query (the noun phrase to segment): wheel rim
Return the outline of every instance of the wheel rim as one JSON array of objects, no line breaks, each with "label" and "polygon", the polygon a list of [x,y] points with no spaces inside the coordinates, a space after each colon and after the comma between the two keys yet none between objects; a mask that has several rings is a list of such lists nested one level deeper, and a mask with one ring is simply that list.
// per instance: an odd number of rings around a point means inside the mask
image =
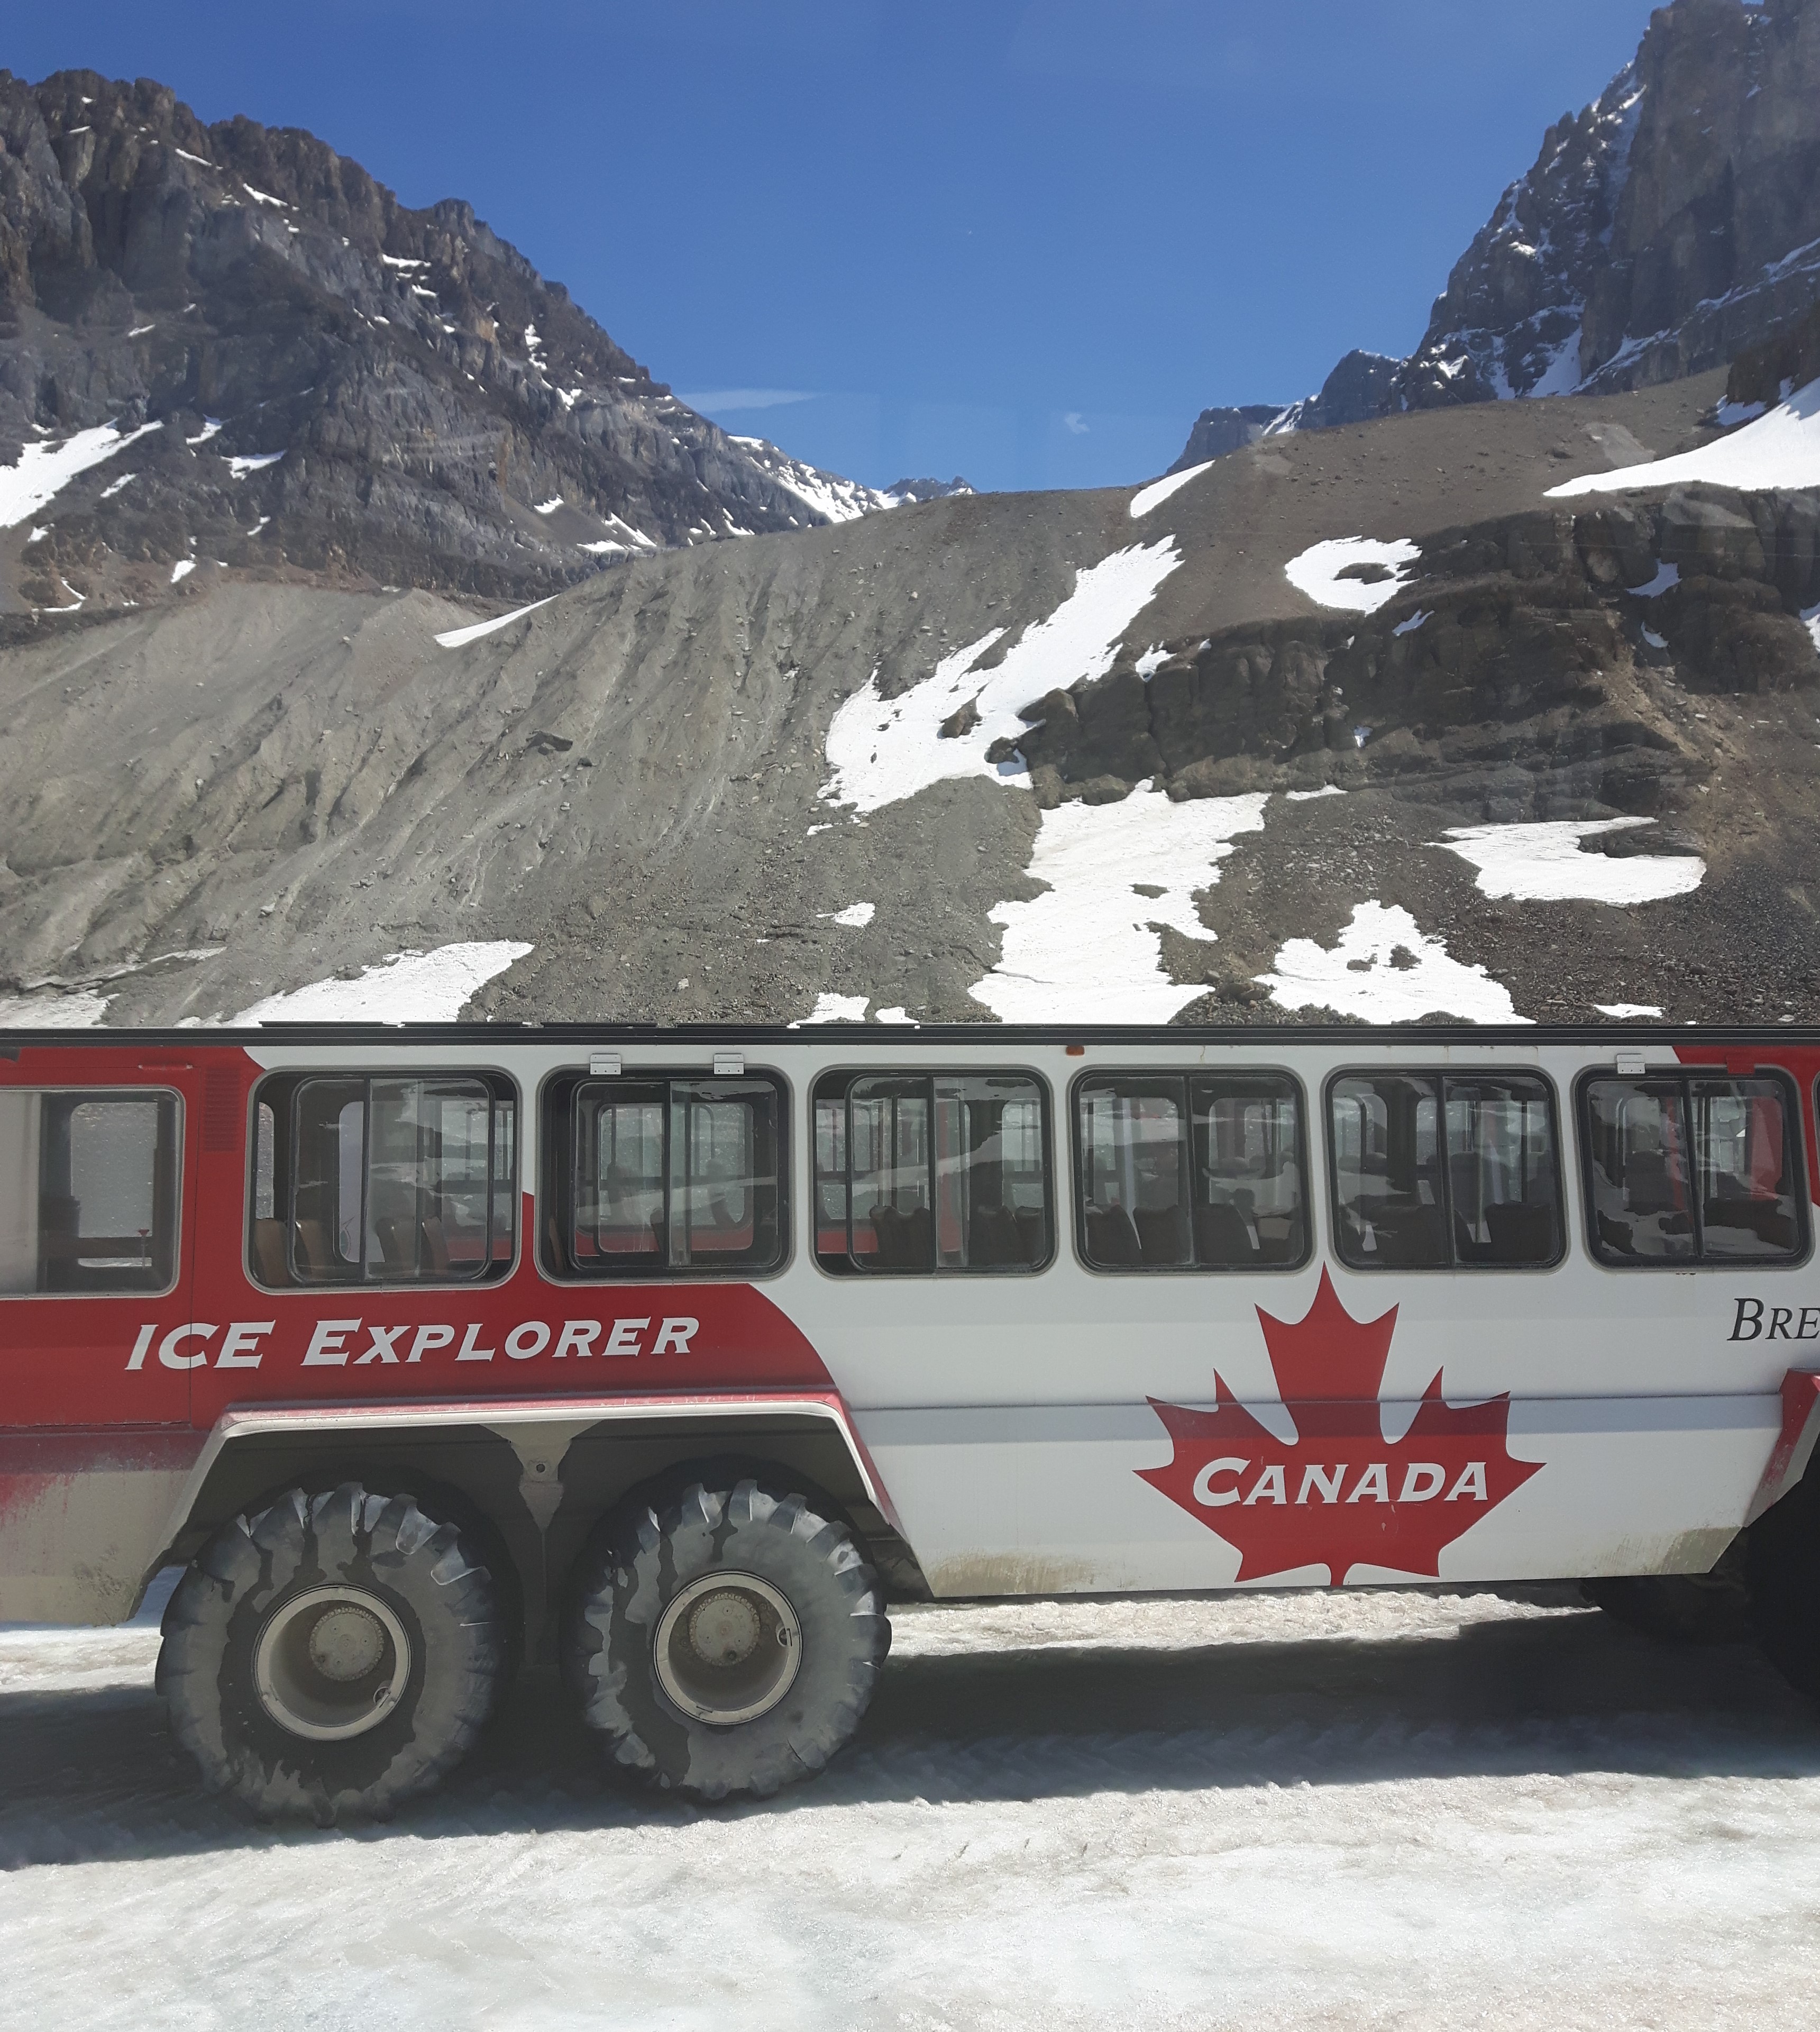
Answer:
[{"label": "wheel rim", "polygon": [[255,1647],[254,1676],[258,1698],[268,1716],[293,1735],[314,1740],[335,1740],[360,1735],[375,1727],[397,1706],[408,1680],[412,1661],[409,1640],[397,1615],[379,1597],[361,1588],[332,1585],[310,1589],[282,1603],[267,1619]]},{"label": "wheel rim", "polygon": [[681,1591],[667,1606],[657,1627],[654,1642],[655,1671],[663,1692],[682,1713],[714,1726],[729,1727],[762,1716],[783,1700],[797,1675],[801,1659],[801,1627],[792,1604],[776,1587],[753,1574],[723,1572],[702,1576]]}]

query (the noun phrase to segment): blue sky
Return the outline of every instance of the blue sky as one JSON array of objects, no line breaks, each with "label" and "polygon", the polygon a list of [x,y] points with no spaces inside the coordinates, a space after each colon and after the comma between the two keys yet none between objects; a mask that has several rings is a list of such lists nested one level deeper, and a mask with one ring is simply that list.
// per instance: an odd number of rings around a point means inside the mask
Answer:
[{"label": "blue sky", "polygon": [[1560,113],[1586,103],[1635,50],[1650,0],[648,0],[646,5],[464,0],[15,0],[0,21],[0,64],[31,79],[71,65],[162,80],[207,120],[236,114],[311,129],[417,204],[462,196],[662,378],[731,428],[874,484],[930,473],[994,487],[1115,484],[1162,470],[1205,405],[1290,399],[1311,390],[1349,346],[1408,351],[1451,265]]}]

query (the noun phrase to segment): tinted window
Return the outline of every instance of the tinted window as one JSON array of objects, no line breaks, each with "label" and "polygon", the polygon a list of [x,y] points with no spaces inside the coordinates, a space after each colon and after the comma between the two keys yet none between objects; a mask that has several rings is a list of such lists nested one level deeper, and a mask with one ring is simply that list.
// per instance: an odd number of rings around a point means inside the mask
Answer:
[{"label": "tinted window", "polygon": [[1806,1243],[1798,1155],[1799,1130],[1791,1090],[1779,1079],[1670,1076],[1632,1080],[1601,1078],[1585,1083],[1581,1099],[1592,1247],[1601,1261],[1617,1265],[1788,1260],[1801,1253]]},{"label": "tinted window", "polygon": [[255,1107],[251,1202],[252,1261],[259,1281],[270,1284],[446,1283],[502,1276],[513,1262],[517,1202],[515,1097],[509,1082],[491,1075],[424,1077],[294,1076],[264,1085]]},{"label": "tinted window", "polygon": [[1551,1089],[1540,1078],[1516,1074],[1459,1078],[1436,1074],[1347,1075],[1332,1082],[1329,1101],[1337,1254],[1357,1268],[1531,1268],[1551,1265],[1562,1253],[1563,1230]]},{"label": "tinted window", "polygon": [[1085,1261],[1100,1270],[1223,1270],[1285,1267],[1305,1260],[1307,1247],[1300,1091],[1292,1080],[1274,1075],[1226,1076],[1096,1076],[1076,1086],[1076,1176],[1082,1249]]},{"label": "tinted window", "polygon": [[1042,1089],[1027,1075],[839,1075],[819,1082],[815,1093],[817,1260],[834,1273],[1018,1274],[1042,1268],[1052,1254],[1051,1203]]},{"label": "tinted window", "polygon": [[162,1291],[173,1282],[176,1255],[180,1104],[174,1094],[148,1093],[8,1092],[0,1093],[0,1294]]},{"label": "tinted window", "polygon": [[638,1079],[635,1078],[558,1081],[550,1090],[546,1124],[553,1161],[546,1175],[559,1208],[549,1215],[546,1256],[558,1274],[605,1278],[762,1272],[783,1261],[782,1101],[778,1085],[764,1078]]}]

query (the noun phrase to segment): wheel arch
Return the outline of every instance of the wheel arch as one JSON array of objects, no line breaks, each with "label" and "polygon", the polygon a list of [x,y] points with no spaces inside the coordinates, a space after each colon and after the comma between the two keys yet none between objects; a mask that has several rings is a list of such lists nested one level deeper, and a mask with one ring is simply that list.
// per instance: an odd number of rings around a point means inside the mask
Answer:
[{"label": "wheel arch", "polygon": [[226,1412],[212,1430],[175,1509],[167,1539],[170,1558],[187,1562],[218,1525],[298,1485],[313,1490],[350,1481],[436,1502],[508,1563],[502,1578],[515,1601],[524,1656],[548,1663],[555,1620],[572,1571],[598,1520],[640,1489],[667,1484],[690,1467],[737,1462],[755,1474],[793,1477],[832,1505],[851,1526],[893,1595],[927,1599],[928,1586],[844,1403],[834,1392],[792,1392],[763,1396],[553,1399],[477,1404],[263,1406]]}]

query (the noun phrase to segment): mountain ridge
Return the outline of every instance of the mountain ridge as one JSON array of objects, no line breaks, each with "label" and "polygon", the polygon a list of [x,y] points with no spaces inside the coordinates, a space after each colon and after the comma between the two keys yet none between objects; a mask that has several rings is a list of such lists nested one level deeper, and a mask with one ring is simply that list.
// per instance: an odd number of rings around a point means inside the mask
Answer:
[{"label": "mountain ridge", "polygon": [[21,463],[26,448],[109,424],[173,427],[136,450],[130,491],[103,494],[111,469],[60,494],[53,529],[30,558],[0,540],[0,597],[40,607],[161,598],[185,563],[217,560],[253,573],[418,585],[505,601],[547,593],[626,555],[766,530],[810,526],[893,506],[887,495],[795,461],[763,440],[739,440],[687,407],[461,199],[415,209],[314,135],[237,118],[205,125],[168,86],[69,70],[33,84],[0,71],[0,465]]}]

